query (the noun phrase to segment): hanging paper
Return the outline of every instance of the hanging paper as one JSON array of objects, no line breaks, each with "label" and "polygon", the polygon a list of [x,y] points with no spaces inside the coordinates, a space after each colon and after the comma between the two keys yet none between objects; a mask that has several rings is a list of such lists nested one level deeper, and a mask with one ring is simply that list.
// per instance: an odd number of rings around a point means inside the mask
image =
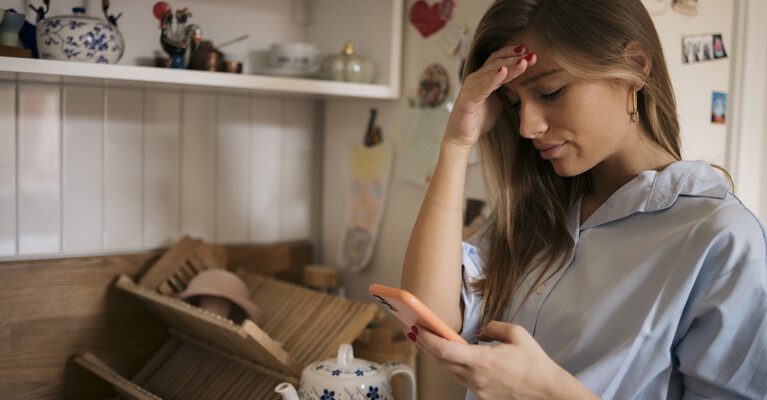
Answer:
[{"label": "hanging paper", "polygon": [[374,251],[382,218],[384,213],[393,161],[393,152],[389,143],[381,137],[380,129],[374,127],[375,110],[373,110],[364,142],[353,146],[349,153],[346,169],[349,180],[349,212],[347,224],[340,241],[338,258],[340,265],[354,271],[359,271],[368,265]]}]

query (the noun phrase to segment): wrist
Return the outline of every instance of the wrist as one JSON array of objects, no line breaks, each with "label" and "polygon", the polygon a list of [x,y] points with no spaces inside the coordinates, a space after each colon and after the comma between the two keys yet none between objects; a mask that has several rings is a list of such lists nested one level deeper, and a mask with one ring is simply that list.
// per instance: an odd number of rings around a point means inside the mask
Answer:
[{"label": "wrist", "polygon": [[597,400],[601,398],[592,392],[582,383],[570,373],[560,367],[559,370],[559,380],[560,384],[552,386],[553,392],[549,398],[567,400],[586,400]]},{"label": "wrist", "polygon": [[444,153],[456,156],[463,157],[468,160],[470,154],[473,147],[472,144],[461,143],[453,139],[446,136],[443,140],[441,144],[441,153]]}]

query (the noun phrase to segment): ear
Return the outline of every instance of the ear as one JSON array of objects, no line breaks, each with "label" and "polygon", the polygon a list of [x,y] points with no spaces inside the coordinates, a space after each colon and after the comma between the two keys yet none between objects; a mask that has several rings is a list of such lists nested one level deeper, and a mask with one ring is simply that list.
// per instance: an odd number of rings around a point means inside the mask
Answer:
[{"label": "ear", "polygon": [[644,72],[644,74],[648,77],[652,69],[652,58],[647,50],[641,44],[636,41],[632,41],[625,45],[624,52],[624,56],[628,58],[629,62],[635,65]]}]

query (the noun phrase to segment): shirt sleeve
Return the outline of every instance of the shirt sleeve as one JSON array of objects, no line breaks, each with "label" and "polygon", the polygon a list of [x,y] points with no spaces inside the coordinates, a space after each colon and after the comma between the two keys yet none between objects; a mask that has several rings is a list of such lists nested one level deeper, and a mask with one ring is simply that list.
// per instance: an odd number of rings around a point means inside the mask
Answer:
[{"label": "shirt sleeve", "polygon": [[469,285],[473,282],[483,277],[482,261],[475,246],[466,242],[462,242],[462,289],[461,298],[464,308],[462,329],[460,334],[468,343],[477,343],[475,335],[476,331],[481,328],[482,322],[480,318],[481,304],[482,300]]},{"label": "shirt sleeve", "polygon": [[715,276],[700,277],[696,283],[682,321],[683,326],[689,326],[675,349],[685,388],[685,399],[767,399],[767,300],[767,268],[765,258],[754,261],[746,262]]}]

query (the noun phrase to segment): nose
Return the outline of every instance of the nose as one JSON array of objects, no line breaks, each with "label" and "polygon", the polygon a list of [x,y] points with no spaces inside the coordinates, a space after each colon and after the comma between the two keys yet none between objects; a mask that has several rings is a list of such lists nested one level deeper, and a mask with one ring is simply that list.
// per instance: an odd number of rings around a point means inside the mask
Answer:
[{"label": "nose", "polygon": [[522,102],[519,107],[520,131],[521,136],[528,139],[532,139],[540,136],[548,130],[548,125],[544,114],[540,108],[534,103],[526,103]]}]

